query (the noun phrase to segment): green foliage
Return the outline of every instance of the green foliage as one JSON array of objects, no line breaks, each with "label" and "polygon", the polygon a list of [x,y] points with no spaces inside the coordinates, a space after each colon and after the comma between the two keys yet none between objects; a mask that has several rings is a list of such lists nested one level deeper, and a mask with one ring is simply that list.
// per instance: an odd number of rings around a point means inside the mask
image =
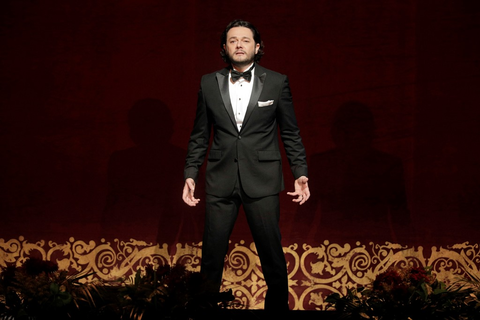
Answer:
[{"label": "green foliage", "polygon": [[119,291],[119,303],[122,309],[122,319],[135,320],[141,320],[145,318],[164,319],[188,319],[193,317],[206,310],[210,311],[218,308],[227,307],[230,301],[234,299],[231,291],[227,293],[212,293],[207,283],[199,273],[189,272],[183,265],[176,265],[172,266],[166,265],[155,267],[151,265],[147,265],[144,271],[138,270],[135,275],[133,283],[129,284],[124,284]]},{"label": "green foliage", "polygon": [[369,286],[348,290],[345,296],[335,293],[328,295],[327,300],[343,319],[381,319],[396,320],[421,319],[477,319],[480,312],[480,278],[471,275],[466,284],[456,283],[448,287],[442,282],[437,280],[429,267],[424,268],[411,267],[404,269],[391,268],[377,276]]},{"label": "green foliage", "polygon": [[199,273],[190,272],[182,265],[171,266],[167,265],[158,266],[148,265],[142,270],[138,270],[131,281],[121,279],[109,282],[85,281],[91,274],[70,274],[66,271],[58,271],[58,265],[51,262],[30,258],[20,267],[5,267],[0,275],[0,319],[28,320],[33,319],[91,319],[113,320],[182,319],[196,319],[196,316],[216,309],[228,307],[234,298],[231,292],[223,293],[214,293]]},{"label": "green foliage", "polygon": [[86,284],[82,284],[81,280],[89,276],[89,274],[70,274],[66,271],[58,271],[58,265],[50,262],[34,258],[30,258],[20,267],[15,267],[11,266],[4,269],[0,276],[0,317],[19,319],[41,319],[70,318],[70,314],[79,306],[79,303],[93,303],[90,292],[91,286]]}]

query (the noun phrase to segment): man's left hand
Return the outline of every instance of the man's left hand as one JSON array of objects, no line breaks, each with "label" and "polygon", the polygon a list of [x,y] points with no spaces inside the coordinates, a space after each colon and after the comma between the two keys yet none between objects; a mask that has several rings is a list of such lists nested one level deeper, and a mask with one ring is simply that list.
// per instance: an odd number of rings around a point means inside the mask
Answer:
[{"label": "man's left hand", "polygon": [[296,197],[291,201],[299,203],[299,205],[301,205],[306,202],[309,198],[310,197],[310,193],[308,185],[308,179],[306,176],[302,176],[297,179],[296,179],[294,183],[294,187],[295,191],[293,192],[287,192],[288,195]]}]

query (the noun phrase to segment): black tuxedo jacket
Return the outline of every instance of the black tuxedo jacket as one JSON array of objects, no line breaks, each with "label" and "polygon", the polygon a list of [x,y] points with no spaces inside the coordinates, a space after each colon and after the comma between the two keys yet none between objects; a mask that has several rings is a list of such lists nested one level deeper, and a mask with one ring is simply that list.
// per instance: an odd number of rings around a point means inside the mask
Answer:
[{"label": "black tuxedo jacket", "polygon": [[206,193],[220,197],[230,196],[239,176],[244,191],[249,197],[256,198],[277,194],[284,189],[282,170],[282,160],[279,146],[278,131],[280,134],[291,169],[295,179],[303,175],[307,176],[306,154],[299,132],[293,106],[290,88],[287,77],[256,64],[252,92],[241,130],[238,132],[229,94],[229,69],[226,68],[217,72],[203,76],[198,96],[196,118],[190,138],[184,173],[184,179],[191,178],[197,181],[199,169],[203,162],[207,152],[211,133],[213,128],[213,140],[208,156],[206,172]]}]

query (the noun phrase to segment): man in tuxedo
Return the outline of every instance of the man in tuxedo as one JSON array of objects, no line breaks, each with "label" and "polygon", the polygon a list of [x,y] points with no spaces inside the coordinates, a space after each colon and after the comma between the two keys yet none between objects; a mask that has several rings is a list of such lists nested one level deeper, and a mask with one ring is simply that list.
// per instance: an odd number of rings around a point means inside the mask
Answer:
[{"label": "man in tuxedo", "polygon": [[228,242],[241,205],[242,205],[257,249],[268,289],[265,300],[265,310],[288,310],[288,278],[285,257],[283,251],[279,226],[279,194],[284,188],[278,133],[279,131],[295,181],[293,191],[286,194],[293,196],[293,201],[302,204],[310,197],[305,150],[299,133],[287,77],[262,67],[258,63],[263,54],[263,43],[257,30],[251,23],[241,20],[233,20],[221,35],[221,54],[228,66],[222,70],[203,76],[198,96],[196,117],[189,142],[184,172],[185,183],[183,191],[183,201],[193,207],[201,201],[194,196],[195,185],[199,171],[207,152],[211,132],[213,127],[213,141],[208,156],[206,172],[206,215],[202,256],[201,272],[220,289],[224,260],[228,250]]}]

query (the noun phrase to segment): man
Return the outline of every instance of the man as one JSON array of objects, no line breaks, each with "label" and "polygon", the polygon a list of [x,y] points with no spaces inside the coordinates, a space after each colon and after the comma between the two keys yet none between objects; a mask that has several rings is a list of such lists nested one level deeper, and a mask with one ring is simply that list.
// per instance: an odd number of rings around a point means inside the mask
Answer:
[{"label": "man", "polygon": [[297,125],[287,76],[263,68],[258,63],[263,54],[263,43],[256,28],[248,22],[236,19],[227,26],[221,37],[221,54],[229,67],[202,77],[198,98],[196,117],[189,143],[184,172],[185,183],[183,191],[183,201],[193,207],[201,201],[194,196],[195,182],[208,149],[211,129],[213,128],[213,142],[208,156],[206,174],[206,216],[203,243],[201,272],[220,289],[224,262],[230,236],[241,205],[244,209],[260,259],[268,290],[265,300],[265,310],[288,310],[288,276],[279,227],[279,192],[284,189],[278,134],[279,130],[295,181],[294,191],[286,193],[294,197],[293,201],[303,205],[310,195],[308,185],[306,156]]}]

